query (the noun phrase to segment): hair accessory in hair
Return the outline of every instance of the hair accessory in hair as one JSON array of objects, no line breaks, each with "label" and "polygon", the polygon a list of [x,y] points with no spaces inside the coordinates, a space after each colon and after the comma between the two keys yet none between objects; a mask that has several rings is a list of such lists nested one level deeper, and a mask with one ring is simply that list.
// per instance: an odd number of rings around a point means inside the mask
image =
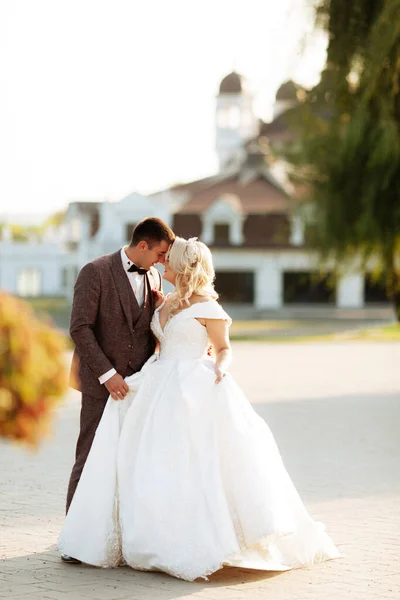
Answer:
[{"label": "hair accessory in hair", "polygon": [[188,258],[191,264],[191,266],[195,266],[198,260],[198,250],[195,242],[199,239],[196,237],[195,237],[187,239],[186,248]]}]

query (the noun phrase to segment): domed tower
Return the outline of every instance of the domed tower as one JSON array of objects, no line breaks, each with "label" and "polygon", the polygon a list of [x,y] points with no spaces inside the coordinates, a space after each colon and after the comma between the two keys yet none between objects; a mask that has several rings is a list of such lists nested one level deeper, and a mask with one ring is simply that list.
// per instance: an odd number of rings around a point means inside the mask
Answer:
[{"label": "domed tower", "polygon": [[301,95],[304,91],[303,88],[295,83],[291,80],[288,80],[280,86],[276,94],[274,107],[273,112],[273,119],[277,118],[280,114],[284,113],[288,109],[292,108],[298,104],[301,99]]},{"label": "domed tower", "polygon": [[218,157],[220,170],[223,170],[229,163],[233,164],[239,159],[243,152],[243,147],[246,140],[257,134],[257,120],[253,114],[252,105],[252,97],[244,88],[241,76],[235,72],[232,72],[223,79],[220,85],[216,106],[216,150]]}]

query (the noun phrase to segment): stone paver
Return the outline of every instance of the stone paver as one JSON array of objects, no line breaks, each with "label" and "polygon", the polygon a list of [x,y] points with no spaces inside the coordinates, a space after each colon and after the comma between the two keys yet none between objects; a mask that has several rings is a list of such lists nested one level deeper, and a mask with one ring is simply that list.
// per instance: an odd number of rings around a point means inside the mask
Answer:
[{"label": "stone paver", "polygon": [[8,444],[0,444],[1,489],[0,499],[0,598],[51,600],[174,600],[200,599],[221,600],[337,600],[400,599],[400,443],[399,428],[400,406],[400,344],[282,344],[240,343],[234,345],[235,359],[232,371],[260,414],[271,426],[290,474],[314,518],[324,521],[328,531],[345,554],[345,558],[306,569],[279,574],[225,569],[203,582],[189,583],[176,580],[166,575],[136,572],[128,568],[105,570],[82,566],[68,566],[60,562],[55,543],[62,523],[66,489],[78,428],[79,402],[77,393],[71,392],[57,415],[54,436],[34,454]]}]

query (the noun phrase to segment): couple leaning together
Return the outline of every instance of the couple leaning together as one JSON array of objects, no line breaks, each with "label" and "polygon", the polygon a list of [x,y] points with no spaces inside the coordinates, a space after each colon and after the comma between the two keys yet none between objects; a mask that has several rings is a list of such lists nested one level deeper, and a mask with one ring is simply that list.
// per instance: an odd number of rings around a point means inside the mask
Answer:
[{"label": "couple leaning together", "polygon": [[[75,346],[74,360],[82,394],[80,432],[68,491],[66,519],[58,541],[64,562],[82,562],[106,568],[126,564],[138,570],[160,570],[189,581],[209,575],[225,565],[277,571],[298,567],[340,556],[324,529],[309,516],[283,464],[271,431],[254,410],[227,370],[231,356],[229,337],[230,318],[218,303],[213,284],[214,272],[210,250],[198,240],[178,238],[160,219],[147,218],[136,226],[130,244],[113,254],[96,259],[81,269],[75,288],[70,330]],[[164,263],[164,279],[175,286],[174,292],[163,298],[161,277],[153,264]]]}]

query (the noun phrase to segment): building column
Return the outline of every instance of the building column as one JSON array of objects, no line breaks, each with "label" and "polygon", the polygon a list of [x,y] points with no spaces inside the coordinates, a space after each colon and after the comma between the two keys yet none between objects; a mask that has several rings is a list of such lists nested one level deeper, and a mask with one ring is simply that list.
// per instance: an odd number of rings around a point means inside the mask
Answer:
[{"label": "building column", "polygon": [[274,260],[264,260],[255,273],[255,307],[258,309],[280,309],[283,305],[283,291],[282,272]]},{"label": "building column", "polygon": [[304,222],[300,216],[296,214],[291,216],[290,223],[290,244],[294,246],[301,246],[304,242]]},{"label": "building column", "polygon": [[203,217],[202,220],[202,225],[201,240],[206,244],[212,244],[213,240],[213,224],[209,218]]},{"label": "building column", "polygon": [[361,273],[350,273],[344,275],[338,280],[336,304],[338,307],[349,308],[360,308],[364,306],[364,275]]},{"label": "building column", "polygon": [[230,241],[232,245],[238,246],[242,245],[244,240],[243,231],[243,223],[244,219],[239,215],[230,221]]}]

